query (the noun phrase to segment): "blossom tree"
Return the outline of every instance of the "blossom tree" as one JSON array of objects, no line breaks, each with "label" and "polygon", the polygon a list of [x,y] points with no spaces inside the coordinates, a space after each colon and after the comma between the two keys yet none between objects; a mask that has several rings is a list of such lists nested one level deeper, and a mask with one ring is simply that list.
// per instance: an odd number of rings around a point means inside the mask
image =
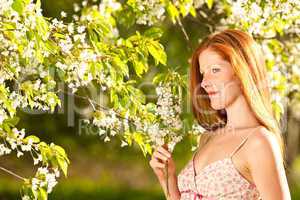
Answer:
[{"label": "blossom tree", "polygon": [[[276,1],[266,0],[262,1],[226,0],[215,2],[211,0],[204,1],[198,0],[146,0],[128,0],[121,3],[115,0],[104,0],[100,3],[83,1],[81,5],[74,4],[75,14],[70,22],[63,21],[68,14],[62,11],[60,19],[43,17],[40,0],[34,2],[30,0],[0,0],[0,128],[0,135],[3,141],[0,145],[0,155],[9,154],[15,151],[18,158],[28,151],[33,159],[33,165],[39,166],[35,175],[30,178],[24,178],[3,167],[0,169],[23,180],[24,184],[21,191],[23,199],[46,199],[56,184],[61,171],[66,177],[70,162],[64,149],[53,143],[47,144],[34,135],[26,136],[25,130],[15,128],[18,122],[17,111],[24,108],[36,109],[53,112],[62,104],[58,94],[74,95],[87,101],[93,109],[92,113],[83,120],[87,125],[96,127],[99,136],[103,136],[105,143],[115,136],[120,138],[122,147],[135,143],[139,145],[144,155],[151,154],[153,147],[166,144],[171,152],[177,143],[187,134],[197,134],[203,130],[196,122],[187,120],[182,109],[183,98],[187,95],[187,75],[179,73],[168,65],[167,55],[160,39],[164,33],[161,28],[164,22],[169,20],[182,31],[184,38],[189,42],[189,36],[183,22],[190,17],[196,20],[206,20],[212,31],[219,30],[230,27],[237,27],[250,33],[259,41],[267,57],[267,64],[272,85],[273,106],[279,121],[284,110],[283,104],[287,101],[293,104],[299,104],[300,100],[299,90],[300,80],[299,59],[300,7],[299,1]],[[152,67],[162,67],[166,70],[155,75],[152,80],[157,94],[156,103],[146,102],[146,96],[137,84]],[[147,27],[144,32],[137,31],[128,37],[120,35],[118,28],[120,24],[128,28],[138,24]],[[98,96],[88,96],[88,88],[91,84],[110,99],[105,105],[97,101]],[[215,13],[222,18],[218,23],[210,23],[210,13]],[[59,87],[59,83],[64,83],[65,87]],[[82,95],[79,91],[85,91],[87,95]]]}]

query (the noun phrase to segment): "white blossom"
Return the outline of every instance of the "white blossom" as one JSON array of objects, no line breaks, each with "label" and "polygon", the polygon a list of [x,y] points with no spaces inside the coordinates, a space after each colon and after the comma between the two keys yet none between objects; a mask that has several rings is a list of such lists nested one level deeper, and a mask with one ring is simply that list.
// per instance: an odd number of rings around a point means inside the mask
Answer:
[{"label": "white blossom", "polygon": [[3,144],[0,144],[0,156],[5,155],[11,153],[11,149],[10,149]]},{"label": "white blossom", "polygon": [[107,135],[104,140],[104,142],[109,142],[110,140],[110,139]]},{"label": "white blossom", "polygon": [[128,146],[128,144],[124,141],[122,139],[121,147]]},{"label": "white blossom", "polygon": [[19,152],[18,150],[17,155],[18,158],[24,155],[24,153],[20,151]]},{"label": "white blossom", "polygon": [[78,12],[80,10],[80,6],[76,3],[74,3],[73,6],[75,12]]},{"label": "white blossom", "polygon": [[80,33],[80,34],[84,32],[86,28],[85,26],[79,26],[77,29],[78,33]]},{"label": "white blossom", "polygon": [[85,1],[82,1],[82,5],[83,7],[87,6],[87,2],[88,4],[87,0],[83,0]]},{"label": "white blossom", "polygon": [[62,18],[63,18],[67,17],[67,13],[63,11],[60,13],[60,14]]},{"label": "white blossom", "polygon": [[30,197],[27,195],[26,195],[22,197],[22,200],[30,200]]}]

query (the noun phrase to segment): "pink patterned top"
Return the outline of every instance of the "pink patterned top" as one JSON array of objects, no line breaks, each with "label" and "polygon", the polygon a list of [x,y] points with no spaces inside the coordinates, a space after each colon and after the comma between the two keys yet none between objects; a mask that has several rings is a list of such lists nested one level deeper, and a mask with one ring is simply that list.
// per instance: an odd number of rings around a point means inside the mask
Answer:
[{"label": "pink patterned top", "polygon": [[232,160],[232,157],[237,150],[244,144],[250,135],[249,133],[247,136],[230,155],[230,156],[213,162],[204,167],[198,174],[196,174],[194,164],[194,159],[196,152],[193,156],[192,160],[188,162],[185,168],[179,173],[178,178],[178,187],[181,194],[180,200],[230,200],[261,200],[259,192],[255,185],[251,183],[241,175],[239,171],[236,168]]}]

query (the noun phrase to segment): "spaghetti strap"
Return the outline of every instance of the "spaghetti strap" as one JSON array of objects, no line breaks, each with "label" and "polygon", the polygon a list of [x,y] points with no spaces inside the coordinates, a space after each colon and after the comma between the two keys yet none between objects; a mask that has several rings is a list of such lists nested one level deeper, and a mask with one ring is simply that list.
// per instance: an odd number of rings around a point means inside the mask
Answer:
[{"label": "spaghetti strap", "polygon": [[244,138],[244,140],[231,152],[230,157],[231,158],[242,146],[247,140],[251,134],[252,134],[256,131],[254,131],[250,133],[245,137],[247,138]]}]

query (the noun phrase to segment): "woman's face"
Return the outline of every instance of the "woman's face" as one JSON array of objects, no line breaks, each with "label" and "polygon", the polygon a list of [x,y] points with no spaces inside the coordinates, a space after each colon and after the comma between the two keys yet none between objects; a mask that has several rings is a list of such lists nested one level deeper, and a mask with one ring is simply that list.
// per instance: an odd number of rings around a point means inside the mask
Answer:
[{"label": "woman's face", "polygon": [[222,58],[222,56],[215,51],[208,48],[202,52],[199,56],[200,72],[203,76],[203,80],[201,83],[201,85],[209,95],[212,109],[218,110],[223,109],[229,106],[242,92],[240,88],[240,81],[234,72],[230,63]]}]

